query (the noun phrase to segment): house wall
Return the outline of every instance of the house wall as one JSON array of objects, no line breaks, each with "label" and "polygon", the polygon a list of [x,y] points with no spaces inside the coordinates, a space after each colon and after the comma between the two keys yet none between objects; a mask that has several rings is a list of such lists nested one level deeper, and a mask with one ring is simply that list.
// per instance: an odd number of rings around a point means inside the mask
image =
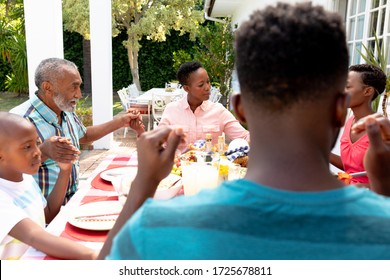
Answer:
[{"label": "house wall", "polygon": [[[238,27],[243,21],[247,20],[252,12],[257,9],[261,9],[269,5],[275,5],[276,1],[274,0],[243,0],[238,8],[232,16],[233,27]],[[314,0],[310,1],[315,5],[322,5],[326,8],[330,10],[337,10],[340,1],[348,1],[346,0]],[[233,92],[240,92],[239,82],[235,71],[233,71],[232,84]],[[284,2],[292,3],[301,2],[309,2],[304,0],[285,0]]]},{"label": "house wall", "polygon": [[[249,18],[250,14],[255,10],[257,9],[261,9],[267,6],[268,5],[275,5],[276,1],[274,0],[243,0],[238,8],[234,13],[232,17],[233,24],[234,23],[239,24]],[[339,0],[312,0],[311,2],[316,5],[321,5],[330,10],[332,10],[332,6],[333,7],[335,2],[339,2]],[[300,2],[310,2],[310,0],[284,0],[283,2],[293,3]]]}]

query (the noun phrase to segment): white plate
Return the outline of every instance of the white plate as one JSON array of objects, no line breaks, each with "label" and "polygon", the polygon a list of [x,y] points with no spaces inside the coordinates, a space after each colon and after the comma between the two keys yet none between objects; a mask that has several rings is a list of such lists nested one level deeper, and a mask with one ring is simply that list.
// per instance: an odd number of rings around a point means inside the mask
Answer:
[{"label": "white plate", "polygon": [[177,183],[178,183],[181,178],[182,177],[171,173],[159,183],[157,190],[165,190],[170,188]]},{"label": "white plate", "polygon": [[182,187],[181,178],[180,176],[170,173],[168,176],[161,181],[155,193],[154,198],[155,199],[160,200],[164,200],[169,199],[177,195],[177,194]]},{"label": "white plate", "polygon": [[[117,215],[106,215],[108,214],[112,214],[119,213],[122,209],[122,204],[118,201],[100,201],[98,202],[93,202],[81,205],[73,212],[68,221],[72,225],[79,228],[83,229],[100,231],[103,230],[110,230],[113,226],[116,220]],[[87,217],[84,216],[96,216],[97,217]],[[104,215],[106,216],[97,216],[98,215]],[[81,217],[85,217],[85,218],[79,218]]]},{"label": "white plate", "polygon": [[137,167],[131,166],[127,166],[125,167],[121,167],[109,169],[101,173],[100,176],[103,179],[110,182],[116,177],[118,177],[124,175],[133,175],[134,178],[137,172]]}]

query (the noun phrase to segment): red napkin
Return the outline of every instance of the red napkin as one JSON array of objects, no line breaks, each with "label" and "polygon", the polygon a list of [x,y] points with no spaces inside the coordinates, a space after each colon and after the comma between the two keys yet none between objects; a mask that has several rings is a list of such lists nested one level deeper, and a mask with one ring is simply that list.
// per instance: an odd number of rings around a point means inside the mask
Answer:
[{"label": "red napkin", "polygon": [[125,167],[122,165],[109,165],[107,169],[104,170],[98,174],[96,176],[92,181],[91,184],[93,188],[108,191],[115,191],[113,186],[111,183],[111,182],[105,180],[100,177],[100,175],[101,173],[106,171],[107,170],[120,167]]},{"label": "red napkin", "polygon": [[[104,231],[93,231],[82,229],[75,227],[68,223],[67,222],[64,231],[62,232],[60,236],[74,241],[79,241],[100,242],[104,242],[106,239],[109,231],[108,230]],[[44,257],[44,260],[61,260],[58,258],[56,258],[48,255]]]},{"label": "red napkin", "polygon": [[113,162],[120,161],[127,162],[131,159],[130,158],[129,156],[124,156],[122,157],[116,157],[112,160]]},{"label": "red napkin", "polygon": [[102,231],[97,231],[87,230],[75,227],[68,223],[67,223],[63,233],[62,232],[61,236],[69,239],[86,241],[95,242],[103,242],[106,240],[108,232],[110,231],[106,230]]},{"label": "red napkin", "polygon": [[184,195],[184,191],[183,186],[178,192],[176,195],[176,197],[182,195]]},{"label": "red napkin", "polygon": [[118,200],[118,196],[89,196],[87,195],[82,199],[81,204],[84,204],[92,202],[103,201],[113,201]]},{"label": "red napkin", "polygon": [[111,183],[111,182],[105,180],[100,177],[100,174],[105,171],[110,169],[127,166],[127,165],[122,163],[129,163],[130,159],[134,159],[136,163],[136,158],[134,155],[130,157],[128,156],[119,156],[112,159],[112,164],[111,164],[104,170],[98,174],[96,176],[92,181],[91,184],[93,188],[108,191],[114,191],[114,189]]},{"label": "red napkin", "polygon": [[44,260],[61,260],[61,259],[53,257],[46,255],[44,258]]}]

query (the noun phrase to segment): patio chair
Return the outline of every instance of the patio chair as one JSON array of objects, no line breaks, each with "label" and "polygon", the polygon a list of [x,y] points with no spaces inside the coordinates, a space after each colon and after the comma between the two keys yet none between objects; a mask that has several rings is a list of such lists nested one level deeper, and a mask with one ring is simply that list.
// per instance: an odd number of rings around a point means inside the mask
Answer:
[{"label": "patio chair", "polygon": [[[118,91],[117,92],[121,102],[121,104],[125,112],[127,112],[129,108],[130,104],[130,101],[127,92],[128,91],[124,88]],[[124,136],[122,137],[125,137],[127,133],[128,128],[126,127],[124,131]]]},{"label": "patio chair", "polygon": [[154,93],[152,97],[152,108],[153,124],[153,128],[157,126],[158,126],[159,122],[161,121],[162,115],[167,104],[173,101],[175,101],[181,98],[183,96],[181,95],[169,95],[162,93]]},{"label": "patio chair", "polygon": [[214,102],[214,103],[219,102],[220,98],[221,100],[222,94],[221,95],[220,90],[216,87],[212,86],[210,90],[210,94],[209,101]]},{"label": "patio chair", "polygon": [[182,87],[182,85],[176,81],[172,82],[165,83],[165,88],[171,88],[175,90],[177,89],[181,89]]},{"label": "patio chair", "polygon": [[140,113],[142,118],[146,117],[148,122],[147,129],[147,131],[149,131],[151,127],[151,116],[152,112],[151,111],[151,107],[150,102],[142,102],[138,101],[135,99],[131,99],[129,103],[129,109],[131,109],[138,110]]},{"label": "patio chair", "polygon": [[128,95],[130,99],[136,99],[140,94],[139,90],[138,89],[134,83],[132,84],[130,84],[127,89]]}]

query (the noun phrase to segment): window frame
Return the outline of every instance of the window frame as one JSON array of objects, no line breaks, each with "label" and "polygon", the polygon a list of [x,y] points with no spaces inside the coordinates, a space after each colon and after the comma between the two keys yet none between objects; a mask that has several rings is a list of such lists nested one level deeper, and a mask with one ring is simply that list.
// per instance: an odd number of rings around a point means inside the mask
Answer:
[{"label": "window frame", "polygon": [[[375,29],[378,38],[389,52],[390,48],[389,46],[390,40],[390,0],[379,0],[379,5],[373,8],[371,7],[377,0],[348,0],[345,20],[346,22],[346,31],[347,41],[350,59],[350,65],[364,63],[364,60],[357,50],[358,45],[362,48],[360,50],[363,54],[367,54],[362,46],[363,45],[369,48],[370,42],[372,43],[375,37],[374,36],[373,28],[371,27],[372,17],[375,12],[378,12]],[[362,30],[357,30],[358,26],[357,21],[358,17],[363,17],[363,23]],[[388,73],[390,69],[390,54],[389,54],[386,67]],[[358,11],[360,4],[365,1],[365,7],[363,11]],[[357,34],[358,31],[362,32],[362,37],[358,39]],[[382,18],[384,17],[382,33],[381,31],[380,33]],[[355,11],[351,11],[352,7],[355,7]],[[375,54],[377,54],[377,50],[375,50]]]}]

